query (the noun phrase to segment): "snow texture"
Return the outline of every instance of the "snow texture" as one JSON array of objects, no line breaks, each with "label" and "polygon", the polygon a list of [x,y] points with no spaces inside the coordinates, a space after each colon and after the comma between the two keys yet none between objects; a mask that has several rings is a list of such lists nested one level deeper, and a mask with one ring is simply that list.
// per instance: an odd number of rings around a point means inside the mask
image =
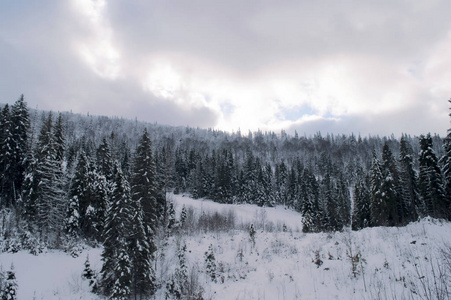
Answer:
[{"label": "snow texture", "polygon": [[[451,223],[428,218],[402,227],[379,227],[333,233],[302,233],[300,214],[282,207],[264,208],[253,205],[225,205],[206,200],[195,200],[183,195],[171,195],[178,217],[183,206],[193,208],[198,217],[203,211],[212,213],[234,211],[236,216],[236,224],[256,224],[255,246],[251,243],[248,228],[232,230],[228,232],[204,232],[185,235],[180,234],[170,237],[164,252],[166,257],[158,263],[157,279],[168,280],[178,266],[177,245],[186,243],[188,272],[195,269],[205,299],[409,299],[422,299],[427,292],[434,296],[436,292],[423,288],[437,286],[441,289],[450,289],[450,265],[443,255],[443,250],[449,254],[451,242]],[[0,253],[0,264],[5,271],[14,263],[18,287],[18,299],[103,299],[91,293],[88,280],[82,279],[84,263],[88,254],[92,269],[98,273],[101,268],[101,249],[86,249],[77,259],[64,252],[52,251],[35,256],[22,251],[14,254]],[[212,281],[207,272],[205,254],[211,244],[214,253],[216,268],[216,281]],[[155,299],[164,299],[165,284],[156,292]],[[286,224],[286,230],[279,230],[277,224]],[[266,230],[263,230],[262,218],[265,218]]]}]

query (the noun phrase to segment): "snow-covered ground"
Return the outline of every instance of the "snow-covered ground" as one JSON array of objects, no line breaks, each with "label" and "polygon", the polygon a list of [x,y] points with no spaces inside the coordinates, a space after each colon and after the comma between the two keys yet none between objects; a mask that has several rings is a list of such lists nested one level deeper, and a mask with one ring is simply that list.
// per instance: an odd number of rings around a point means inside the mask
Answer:
[{"label": "snow-covered ground", "polygon": [[[206,200],[193,200],[187,196],[171,195],[170,199],[176,204],[176,210],[179,214],[183,206],[193,208],[199,217],[201,211],[227,213],[230,209],[234,211],[236,223],[246,224],[251,223],[258,224],[254,246],[247,230],[239,229],[226,232],[203,232],[187,235],[177,234],[170,238],[163,260],[159,261],[157,273],[163,284],[177,264],[176,246],[186,242],[188,267],[198,271],[196,275],[204,291],[204,299],[399,299],[437,299],[437,295],[444,289],[450,290],[450,266],[442,252],[448,252],[451,244],[451,223],[427,219],[398,228],[369,228],[356,232],[302,234],[299,214],[281,207],[263,209],[253,205],[225,205]],[[87,249],[76,259],[63,252],[49,252],[35,256],[22,252],[14,254],[0,253],[0,264],[5,271],[14,262],[17,279],[19,299],[102,299],[90,293],[87,282],[80,278],[88,252],[92,268],[99,271],[101,267],[100,249]],[[210,244],[213,245],[219,280],[214,284],[205,273],[204,255]],[[156,295],[157,299],[163,299],[164,291],[163,287]],[[277,224],[285,224],[289,230],[283,232]],[[264,231],[263,223],[273,230]],[[450,299],[448,294],[441,299]],[[352,257],[354,257],[354,273],[353,269]]]},{"label": "snow-covered ground", "polygon": [[60,251],[50,251],[36,256],[23,251],[14,254],[8,253],[4,253],[0,254],[0,264],[3,270],[9,270],[13,263],[18,285],[18,299],[42,299],[46,300],[57,299],[98,299],[97,296],[89,292],[89,283],[81,277],[88,254],[92,269],[100,270],[101,266],[101,249],[91,249],[84,250],[77,258],[74,258],[67,253]]},{"label": "snow-covered ground", "polygon": [[283,224],[293,231],[300,231],[302,228],[301,218],[300,214],[292,210],[287,209],[283,206],[271,207],[260,207],[256,205],[246,204],[232,205],[219,203],[205,199],[193,199],[185,195],[179,195],[169,194],[168,200],[174,202],[176,211],[180,214],[182,207],[192,207],[199,216],[204,210],[211,213],[218,212],[226,215],[231,209],[235,215],[237,225],[238,224],[256,224],[263,226],[266,222],[265,226],[272,226],[282,228]]}]

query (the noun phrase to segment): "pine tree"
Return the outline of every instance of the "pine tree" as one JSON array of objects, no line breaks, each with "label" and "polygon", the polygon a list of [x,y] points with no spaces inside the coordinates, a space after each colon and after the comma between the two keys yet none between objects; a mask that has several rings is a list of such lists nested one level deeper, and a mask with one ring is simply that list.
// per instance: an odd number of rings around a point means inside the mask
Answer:
[{"label": "pine tree", "polygon": [[96,153],[97,159],[97,164],[98,170],[101,175],[105,176],[108,182],[111,182],[113,178],[113,173],[112,166],[114,165],[112,155],[110,148],[110,146],[106,138],[107,137],[104,137],[101,144],[98,148]]},{"label": "pine tree", "polygon": [[358,177],[356,183],[354,187],[354,201],[352,221],[352,230],[359,230],[371,226],[371,213],[370,200],[370,195],[367,182],[364,178]]},{"label": "pine tree", "polygon": [[75,168],[75,172],[71,184],[69,192],[69,197],[71,198],[77,197],[78,201],[79,223],[79,227],[82,234],[85,238],[100,241],[101,239],[101,234],[105,217],[106,203],[106,199],[110,191],[107,183],[105,177],[98,174],[94,164],[86,155],[84,150],[80,150]]},{"label": "pine tree", "polygon": [[206,273],[210,280],[214,282],[218,282],[217,281],[216,264],[215,259],[213,248],[213,246],[214,245],[210,244],[207,253],[206,251],[204,255],[205,259],[205,263]]},{"label": "pine tree", "polygon": [[167,290],[166,299],[183,299],[187,296],[188,290],[188,270],[186,260],[186,250],[187,252],[186,244],[183,244],[177,253],[178,259],[178,266],[175,270],[174,274],[167,284],[166,287]]},{"label": "pine tree", "polygon": [[17,101],[13,105],[11,111],[11,121],[12,125],[11,130],[13,137],[13,142],[12,146],[14,159],[11,167],[12,171],[12,175],[11,179],[13,188],[13,202],[16,203],[20,194],[25,177],[25,172],[28,166],[27,158],[29,150],[29,145],[28,138],[30,126],[29,112],[23,95],[21,95]]},{"label": "pine tree", "polygon": [[399,156],[400,174],[401,196],[401,200],[403,204],[404,209],[404,213],[403,217],[406,222],[415,221],[422,213],[422,207],[419,200],[418,181],[417,175],[414,169],[413,156],[413,151],[411,146],[407,140],[407,136],[402,135],[400,142],[400,152]]},{"label": "pine tree", "polygon": [[11,269],[7,272],[6,277],[6,281],[4,289],[2,293],[2,299],[9,300],[13,300],[17,299],[17,292],[18,286],[14,270],[14,266],[12,265],[11,264]]},{"label": "pine tree", "polygon": [[301,197],[303,205],[302,213],[303,219],[303,232],[317,232],[322,230],[323,226],[325,210],[323,205],[320,204],[319,194],[319,185],[315,177],[309,168],[305,168],[304,171],[301,187]]},{"label": "pine tree", "polygon": [[[110,206],[107,212],[104,231],[104,249],[102,253],[103,266],[101,271],[102,277],[102,286],[105,294],[110,296],[114,295],[119,298],[127,294],[124,286],[124,282],[129,282],[128,278],[121,279],[121,271],[125,272],[125,277],[131,276],[131,264],[128,252],[128,246],[126,242],[132,236],[133,226],[133,209],[130,194],[130,186],[117,163],[113,165],[113,187]],[[130,289],[130,283],[126,286]]]},{"label": "pine tree", "polygon": [[129,241],[130,256],[132,269],[131,273],[132,277],[133,290],[135,295],[145,296],[154,293],[156,289],[155,281],[156,282],[153,260],[153,254],[156,248],[155,243],[146,236],[146,232],[143,220],[143,212],[140,201],[132,201],[133,219],[133,229]]},{"label": "pine tree", "polygon": [[56,156],[56,160],[62,162],[64,158],[65,147],[64,128],[63,121],[61,113],[60,113],[55,124],[54,129],[54,136],[55,146]]},{"label": "pine tree", "polygon": [[10,111],[8,103],[6,104],[1,112],[0,119],[0,201],[0,207],[10,207],[13,203],[14,194],[13,183],[12,179],[14,175],[13,165],[14,163],[14,146]]},{"label": "pine tree", "polygon": [[140,202],[144,213],[143,216],[143,223],[145,227],[147,237],[149,238],[149,243],[153,244],[153,240],[158,224],[158,213],[159,209],[157,201],[157,184],[155,176],[155,165],[152,154],[151,142],[147,132],[147,130],[145,130],[137,147],[134,159],[132,177],[131,176],[132,192],[132,197],[135,202]]},{"label": "pine tree", "polygon": [[[443,173],[445,181],[444,183],[445,185],[445,195],[446,199],[451,199],[451,128],[449,129],[448,130],[448,134],[444,141],[443,147],[445,152],[444,156],[440,159],[443,164]],[[449,220],[451,220],[451,209],[448,205],[448,209],[446,212],[445,217]],[[451,99],[447,101],[451,104]],[[451,118],[451,113],[449,115]]]},{"label": "pine tree", "polygon": [[187,211],[185,205],[183,205],[180,216],[180,221],[179,221],[181,229],[182,228],[186,227],[185,226],[185,225],[187,218]]},{"label": "pine tree", "polygon": [[371,224],[374,226],[380,226],[387,225],[387,218],[383,192],[382,191],[382,186],[385,179],[383,174],[381,165],[376,155],[375,151],[373,151],[373,158],[371,167],[370,172],[370,185],[371,207],[370,205],[371,213]]},{"label": "pine tree", "polygon": [[167,225],[168,235],[169,235],[176,229],[177,225],[176,215],[173,202],[169,202],[168,205],[168,221]]},{"label": "pine tree", "polygon": [[127,246],[124,240],[120,238],[119,245],[118,254],[116,264],[114,268],[114,274],[115,282],[114,282],[110,299],[115,300],[128,300],[131,294],[131,279],[132,281],[131,261],[129,256],[127,252]]},{"label": "pine tree", "polygon": [[50,113],[45,118],[39,135],[35,157],[27,179],[27,187],[25,191],[26,213],[31,220],[34,219],[39,232],[45,241],[50,242],[59,242],[55,239],[64,227],[64,215],[66,211],[65,202],[65,193],[64,188],[65,186],[63,168],[61,162],[56,160],[56,150],[53,132],[53,127],[52,114]]},{"label": "pine tree", "polygon": [[426,136],[420,136],[420,146],[419,163],[420,167],[419,178],[419,190],[421,198],[424,204],[426,214],[433,217],[440,218],[447,218],[450,210],[451,199],[446,198],[443,183],[441,170],[438,165],[438,160],[433,148],[431,135],[429,134]]},{"label": "pine tree", "polygon": [[329,231],[337,231],[342,229],[341,221],[339,218],[339,207],[336,190],[330,175],[329,173],[326,173],[322,182],[321,191],[321,195],[322,201],[325,207],[325,212],[321,227]]},{"label": "pine tree", "polygon": [[383,179],[380,187],[384,204],[383,205],[385,208],[384,214],[384,218],[386,221],[386,225],[393,226],[399,225],[400,219],[403,215],[404,208],[399,200],[400,196],[399,177],[397,167],[394,158],[390,149],[387,143],[385,143],[382,150],[382,163],[381,167],[382,171]]},{"label": "pine tree", "polygon": [[153,294],[155,290],[155,273],[152,266],[153,255],[156,250],[155,240],[156,231],[160,221],[157,215],[164,213],[165,209],[161,207],[164,204],[158,202],[158,195],[157,190],[158,184],[156,174],[155,163],[152,154],[152,145],[146,129],[144,132],[137,147],[134,158],[131,179],[132,200],[134,212],[134,233],[131,240],[132,244],[133,283],[135,292],[144,295],[149,293]]},{"label": "pine tree", "polygon": [[89,255],[88,254],[86,260],[84,264],[84,269],[82,275],[82,277],[88,280],[89,280],[89,285],[94,293],[95,292],[96,292],[98,288],[97,284],[97,280],[95,272],[92,270],[89,259]]},{"label": "pine tree", "polygon": [[76,238],[79,236],[80,231],[80,227],[79,218],[80,220],[79,205],[78,196],[73,196],[69,201],[68,210],[67,208],[65,226],[66,231],[69,235],[70,236]]}]

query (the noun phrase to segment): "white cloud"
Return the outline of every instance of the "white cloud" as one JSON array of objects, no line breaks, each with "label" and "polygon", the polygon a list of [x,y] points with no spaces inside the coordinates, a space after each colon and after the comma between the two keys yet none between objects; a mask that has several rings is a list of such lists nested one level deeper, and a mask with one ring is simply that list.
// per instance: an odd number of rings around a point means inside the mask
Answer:
[{"label": "white cloud", "polygon": [[79,53],[84,60],[95,73],[102,78],[111,79],[116,79],[121,76],[120,53],[113,43],[113,31],[108,21],[105,16],[105,10],[107,4],[105,0],[73,0],[73,5],[77,10],[87,25],[89,34],[81,39],[77,44]]}]

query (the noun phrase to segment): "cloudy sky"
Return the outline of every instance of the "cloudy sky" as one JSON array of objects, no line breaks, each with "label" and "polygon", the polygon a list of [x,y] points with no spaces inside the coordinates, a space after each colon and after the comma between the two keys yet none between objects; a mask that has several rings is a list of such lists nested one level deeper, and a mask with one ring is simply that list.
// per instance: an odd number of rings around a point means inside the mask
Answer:
[{"label": "cloudy sky", "polygon": [[376,134],[417,134],[432,132],[444,135],[450,126],[447,101],[451,96],[451,0],[381,1],[232,0],[224,1],[198,0],[161,0],[155,1],[133,0],[54,0],[32,1],[2,1],[0,9],[0,103],[13,103],[23,92],[30,107],[44,109],[125,117],[166,124],[217,128],[231,131],[266,130],[295,132],[308,135],[316,132]]}]

